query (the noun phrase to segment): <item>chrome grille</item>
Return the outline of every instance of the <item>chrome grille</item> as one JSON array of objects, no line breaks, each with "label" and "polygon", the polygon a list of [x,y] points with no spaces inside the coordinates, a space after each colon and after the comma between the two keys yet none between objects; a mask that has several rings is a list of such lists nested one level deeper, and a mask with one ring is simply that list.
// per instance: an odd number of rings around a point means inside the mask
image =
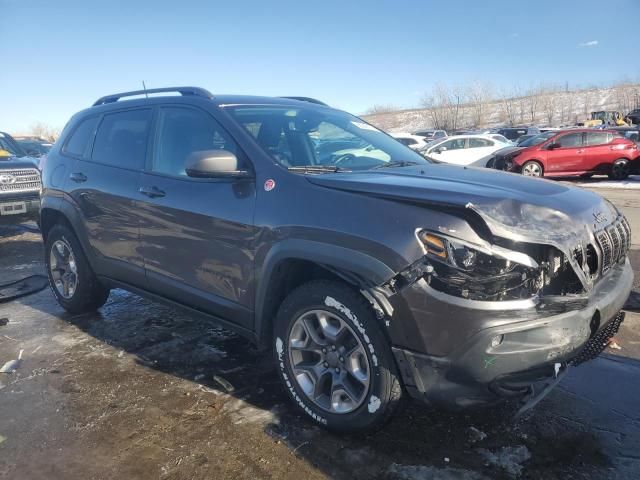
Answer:
[{"label": "chrome grille", "polygon": [[614,223],[605,229],[595,233],[601,252],[601,271],[603,275],[616,263],[625,258],[631,244],[631,230],[628,221],[623,217],[619,217]]},{"label": "chrome grille", "polygon": [[34,169],[0,169],[0,194],[7,192],[15,193],[33,191],[39,191],[41,187],[41,179],[40,174],[37,169],[33,168]]}]

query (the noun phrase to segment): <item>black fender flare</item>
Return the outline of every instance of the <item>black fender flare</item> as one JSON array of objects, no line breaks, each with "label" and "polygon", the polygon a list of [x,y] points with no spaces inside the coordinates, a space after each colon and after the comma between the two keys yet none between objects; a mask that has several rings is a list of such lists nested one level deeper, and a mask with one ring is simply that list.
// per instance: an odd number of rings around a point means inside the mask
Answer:
[{"label": "black fender flare", "polygon": [[321,265],[362,290],[366,290],[381,285],[397,274],[392,269],[380,260],[362,252],[337,245],[302,239],[287,239],[279,242],[270,249],[256,273],[255,318],[255,331],[259,341],[268,341],[268,330],[271,319],[266,317],[267,294],[276,269],[281,262],[288,260],[305,260]]}]

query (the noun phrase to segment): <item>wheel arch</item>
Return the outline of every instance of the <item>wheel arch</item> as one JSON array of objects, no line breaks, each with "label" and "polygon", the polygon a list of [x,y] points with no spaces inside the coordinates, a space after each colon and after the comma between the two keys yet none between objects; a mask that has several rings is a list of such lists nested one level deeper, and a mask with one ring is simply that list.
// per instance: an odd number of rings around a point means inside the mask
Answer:
[{"label": "wheel arch", "polygon": [[256,276],[255,330],[259,345],[266,346],[270,342],[273,320],[280,305],[289,292],[301,284],[317,279],[334,279],[342,281],[360,292],[384,283],[394,276],[395,272],[379,260],[364,253],[339,246],[307,240],[289,239],[281,242],[273,247],[266,256]]}]

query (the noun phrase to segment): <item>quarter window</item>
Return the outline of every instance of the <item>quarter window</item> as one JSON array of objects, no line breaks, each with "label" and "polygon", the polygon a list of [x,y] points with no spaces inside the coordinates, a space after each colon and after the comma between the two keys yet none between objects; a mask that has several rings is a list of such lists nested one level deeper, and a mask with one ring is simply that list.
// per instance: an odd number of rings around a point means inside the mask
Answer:
[{"label": "quarter window", "polygon": [[191,155],[197,152],[216,150],[225,150],[238,155],[238,147],[228,134],[213,117],[203,111],[189,108],[173,107],[160,108],[158,120],[158,131],[152,166],[153,171],[171,175],[186,175],[185,169],[187,161]]},{"label": "quarter window", "polygon": [[82,157],[85,153],[95,131],[99,117],[91,117],[80,122],[76,129],[73,132],[66,143],[63,149],[63,153],[77,157]]},{"label": "quarter window", "polygon": [[142,169],[144,164],[151,118],[151,109],[140,109],[109,114],[105,115],[97,131],[92,157],[93,161],[107,165],[133,169]]}]

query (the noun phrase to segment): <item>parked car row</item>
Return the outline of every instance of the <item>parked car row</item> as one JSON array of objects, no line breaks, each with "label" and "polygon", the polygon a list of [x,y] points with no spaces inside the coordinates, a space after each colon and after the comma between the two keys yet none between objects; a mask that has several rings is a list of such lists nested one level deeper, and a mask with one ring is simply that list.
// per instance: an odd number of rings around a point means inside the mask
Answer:
[{"label": "parked car row", "polygon": [[474,165],[521,173],[528,176],[543,177],[581,176],[587,178],[597,174],[606,174],[612,179],[618,180],[627,178],[630,174],[638,171],[640,156],[638,144],[615,130],[570,129],[556,132],[552,131],[539,134],[524,141],[516,147],[511,147],[496,151],[487,157],[478,160]]}]

